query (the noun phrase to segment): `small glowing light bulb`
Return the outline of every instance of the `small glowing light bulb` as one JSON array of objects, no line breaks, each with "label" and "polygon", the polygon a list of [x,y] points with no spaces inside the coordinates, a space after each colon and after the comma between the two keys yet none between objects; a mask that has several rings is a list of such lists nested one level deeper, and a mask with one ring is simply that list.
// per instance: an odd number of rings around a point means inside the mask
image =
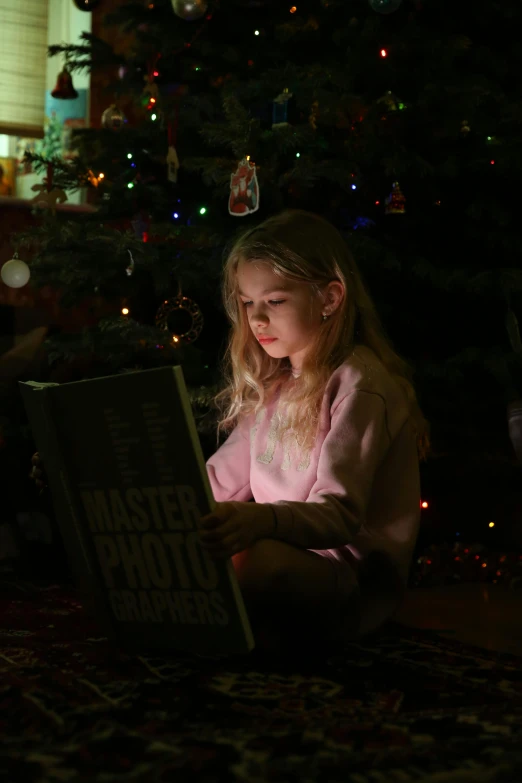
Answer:
[{"label": "small glowing light bulb", "polygon": [[206,214],[207,210],[206,207],[201,207],[199,211],[199,214],[202,215]]},{"label": "small glowing light bulb", "polygon": [[99,179],[104,179],[104,175],[105,177],[104,173],[99,173],[98,178]]},{"label": "small glowing light bulb", "polygon": [[127,187],[130,189],[132,189],[134,187],[134,183],[130,182],[132,183],[128,183]]},{"label": "small glowing light bulb", "polygon": [[132,159],[133,155],[130,153],[127,154],[127,159],[130,159],[128,160]]},{"label": "small glowing light bulb", "polygon": [[127,307],[123,307],[121,311],[122,313],[122,315],[128,315],[129,313],[129,309]]},{"label": "small glowing light bulb", "polygon": [[255,30],[254,33],[254,35],[258,36],[260,35],[260,31],[259,30]]},{"label": "small glowing light bulb", "polygon": [[358,187],[354,184],[352,184],[351,187],[352,190],[356,190],[357,188]]},{"label": "small glowing light bulb", "polygon": [[380,55],[382,58],[386,58],[387,56],[387,50],[385,49],[381,49],[380,51]]},{"label": "small glowing light bulb", "polygon": [[421,503],[421,507],[424,508],[428,508],[428,502],[426,501],[422,501]]},{"label": "small glowing light bulb", "polygon": [[296,154],[296,158],[299,158],[300,156],[300,152],[297,152]]},{"label": "small glowing light bulb", "polygon": [[297,10],[296,6],[292,6],[290,9],[290,13],[292,14],[296,12]]},{"label": "small glowing light bulb", "polygon": [[157,119],[157,115],[155,113],[151,115],[151,120],[154,121]]},{"label": "small glowing light bulb", "polygon": [[489,523],[489,527],[492,528],[495,526],[495,522],[494,521],[490,521]]}]

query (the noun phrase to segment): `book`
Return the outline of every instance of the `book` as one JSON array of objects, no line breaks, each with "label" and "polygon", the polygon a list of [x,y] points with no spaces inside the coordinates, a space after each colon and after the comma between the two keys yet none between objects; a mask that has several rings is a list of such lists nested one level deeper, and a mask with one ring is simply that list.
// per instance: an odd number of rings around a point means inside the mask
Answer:
[{"label": "book", "polygon": [[204,655],[246,653],[254,647],[253,634],[231,558],[212,558],[200,544],[198,535],[199,519],[214,510],[215,504],[181,366],[171,366],[61,384],[19,382],[30,427],[45,468],[57,520],[74,577],[87,607],[113,642],[129,652],[166,653],[176,651],[190,651]]}]

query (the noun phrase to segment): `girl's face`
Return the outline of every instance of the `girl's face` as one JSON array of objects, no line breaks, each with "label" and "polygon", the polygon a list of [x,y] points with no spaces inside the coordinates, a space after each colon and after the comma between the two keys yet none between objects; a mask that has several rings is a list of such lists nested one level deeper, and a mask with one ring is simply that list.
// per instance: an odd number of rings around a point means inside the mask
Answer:
[{"label": "girl's face", "polygon": [[307,282],[285,280],[275,274],[266,262],[242,262],[238,264],[237,277],[240,299],[245,310],[250,327],[256,338],[276,338],[273,342],[260,343],[261,347],[273,358],[289,357],[293,370],[300,370],[303,359],[312,339],[322,323],[321,314],[323,305],[319,297],[315,295]]}]

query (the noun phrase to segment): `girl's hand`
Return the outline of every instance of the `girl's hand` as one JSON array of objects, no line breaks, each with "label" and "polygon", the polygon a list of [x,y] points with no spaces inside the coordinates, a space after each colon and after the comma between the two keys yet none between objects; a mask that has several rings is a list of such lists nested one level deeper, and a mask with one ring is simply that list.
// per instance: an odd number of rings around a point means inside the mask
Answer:
[{"label": "girl's hand", "polygon": [[265,537],[269,537],[274,528],[273,513],[268,505],[245,502],[231,502],[216,503],[214,511],[200,520],[200,528],[199,532],[201,544],[211,556],[227,558],[250,547],[258,540]]},{"label": "girl's hand", "polygon": [[32,469],[28,476],[35,482],[35,484],[40,490],[41,493],[47,485],[47,478],[43,467],[43,463],[40,457],[39,452],[36,452],[31,459]]}]

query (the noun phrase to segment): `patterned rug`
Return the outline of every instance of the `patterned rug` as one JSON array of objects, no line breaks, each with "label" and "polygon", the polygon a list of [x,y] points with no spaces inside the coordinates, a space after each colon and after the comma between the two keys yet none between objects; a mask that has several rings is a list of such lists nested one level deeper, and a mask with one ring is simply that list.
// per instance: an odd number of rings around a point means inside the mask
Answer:
[{"label": "patterned rug", "polygon": [[219,657],[174,655],[169,659],[129,656],[110,647],[94,623],[84,613],[77,592],[68,586],[5,582],[0,584],[0,772],[2,782],[119,781],[220,783],[309,782],[348,783],[509,783],[522,780],[522,672],[520,658],[463,646],[428,633],[390,625],[379,637],[335,651],[269,654],[254,650],[249,656]]}]

